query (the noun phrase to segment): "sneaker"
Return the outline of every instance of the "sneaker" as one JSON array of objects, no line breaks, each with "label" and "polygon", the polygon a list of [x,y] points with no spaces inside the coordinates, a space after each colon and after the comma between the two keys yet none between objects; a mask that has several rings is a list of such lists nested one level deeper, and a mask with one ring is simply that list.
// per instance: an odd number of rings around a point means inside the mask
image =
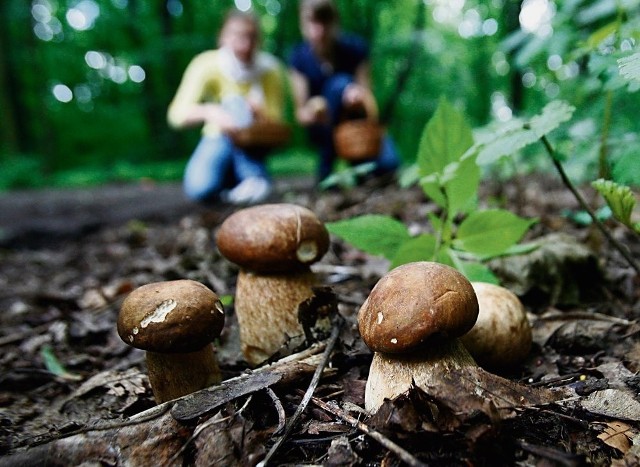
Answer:
[{"label": "sneaker", "polygon": [[236,204],[255,204],[264,201],[269,195],[272,189],[271,184],[267,179],[260,177],[249,177],[241,182],[227,193],[226,199],[229,203]]}]

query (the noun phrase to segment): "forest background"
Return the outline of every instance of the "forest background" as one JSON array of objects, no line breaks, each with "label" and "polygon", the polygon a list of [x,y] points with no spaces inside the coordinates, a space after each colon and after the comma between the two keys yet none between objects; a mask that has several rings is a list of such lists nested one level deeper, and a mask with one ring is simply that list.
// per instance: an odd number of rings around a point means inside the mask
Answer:
[{"label": "forest background", "polygon": [[[198,129],[175,132],[166,124],[166,110],[189,60],[200,51],[212,48],[223,17],[229,8],[252,9],[259,15],[264,35],[263,48],[284,59],[300,38],[296,0],[2,0],[0,10],[0,190],[54,186],[74,186],[132,180],[178,180],[200,133]],[[552,100],[563,100],[576,108],[572,119],[553,134],[559,152],[567,156],[566,169],[575,182],[604,176],[632,186],[640,186],[640,79],[625,79],[620,73],[620,61],[635,57],[636,68],[640,49],[640,0],[337,0],[344,29],[370,40],[375,90],[388,130],[396,140],[406,166],[414,162],[422,131],[443,96],[460,109],[477,132],[498,131],[517,119],[534,115]],[[299,127],[292,144],[269,158],[271,172],[282,175],[312,173],[316,161]],[[550,164],[541,145],[529,147],[515,158],[503,158],[494,169],[505,175],[543,170]]]}]

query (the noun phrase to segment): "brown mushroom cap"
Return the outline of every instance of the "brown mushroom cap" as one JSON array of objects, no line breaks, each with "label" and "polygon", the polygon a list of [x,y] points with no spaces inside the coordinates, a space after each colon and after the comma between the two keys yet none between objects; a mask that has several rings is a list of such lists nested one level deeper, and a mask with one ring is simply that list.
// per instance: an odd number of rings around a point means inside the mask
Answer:
[{"label": "brown mushroom cap", "polygon": [[123,341],[134,347],[148,351],[163,353],[178,353],[195,352],[213,341],[221,333],[225,320],[223,307],[217,295],[201,283],[189,279],[146,284],[131,292],[123,302],[117,322],[117,330]]},{"label": "brown mushroom cap", "polygon": [[360,333],[366,345],[375,352],[390,353],[404,353],[418,347],[432,336],[455,337],[463,335],[473,327],[478,315],[478,302],[470,282],[459,272],[451,267],[436,262],[415,262],[400,266],[392,270],[379,280],[357,314]]},{"label": "brown mushroom cap", "polygon": [[217,233],[216,242],[221,253],[228,259],[243,268],[257,272],[276,272],[299,268],[311,264],[321,258],[328,251],[329,235],[324,225],[309,209],[293,204],[282,203],[259,205],[239,210],[225,220]]}]

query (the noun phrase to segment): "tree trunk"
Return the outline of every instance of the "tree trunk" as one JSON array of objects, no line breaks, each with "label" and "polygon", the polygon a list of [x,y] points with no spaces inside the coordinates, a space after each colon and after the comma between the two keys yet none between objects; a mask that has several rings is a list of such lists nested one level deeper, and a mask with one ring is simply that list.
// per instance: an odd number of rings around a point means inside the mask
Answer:
[{"label": "tree trunk", "polygon": [[[510,100],[513,111],[517,113],[524,108],[524,89],[522,81],[522,72],[514,67],[514,57],[517,50],[513,50],[509,53],[508,60],[511,67],[511,72],[509,77],[510,85]],[[517,31],[520,27],[519,18],[521,7],[521,0],[510,0],[505,3],[503,12],[504,16],[505,30],[505,36]]]}]

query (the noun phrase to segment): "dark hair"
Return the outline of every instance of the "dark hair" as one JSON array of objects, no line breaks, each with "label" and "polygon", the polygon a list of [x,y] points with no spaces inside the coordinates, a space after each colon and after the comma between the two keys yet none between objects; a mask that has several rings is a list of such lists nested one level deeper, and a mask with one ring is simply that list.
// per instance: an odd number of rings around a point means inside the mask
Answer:
[{"label": "dark hair", "polygon": [[311,20],[326,24],[334,23],[338,21],[338,12],[336,7],[332,0],[301,0],[300,5],[300,11],[301,15],[306,15],[308,14]]}]

